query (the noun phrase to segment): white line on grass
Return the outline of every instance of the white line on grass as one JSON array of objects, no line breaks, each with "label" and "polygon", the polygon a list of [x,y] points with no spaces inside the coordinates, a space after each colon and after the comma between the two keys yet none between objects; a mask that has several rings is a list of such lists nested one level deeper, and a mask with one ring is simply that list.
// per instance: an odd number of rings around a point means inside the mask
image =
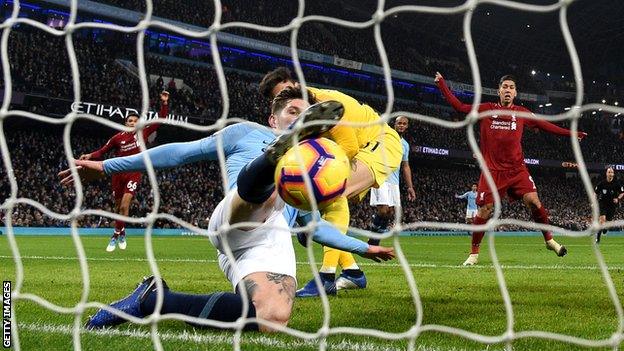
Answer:
[{"label": "white line on grass", "polygon": [[[588,265],[579,266],[563,265],[500,265],[504,269],[527,270],[597,270],[601,269],[598,265],[594,266]],[[412,263],[408,265],[413,268],[438,268],[447,269],[451,268],[456,269],[492,269],[494,265],[480,265],[469,267],[464,267],[460,265],[450,265],[430,263]],[[176,258],[172,259],[157,259],[157,262],[194,263],[207,263],[211,264],[218,263],[218,260],[204,259],[195,259]],[[22,256],[21,259],[34,260],[77,260],[77,257],[61,256]],[[101,261],[124,262],[132,261],[139,262],[147,262],[148,260],[144,258],[87,258],[87,261]],[[381,263],[363,262],[357,264],[364,266],[400,267],[399,263]],[[624,270],[624,266],[609,266],[608,270]],[[0,255],[0,259],[13,259],[13,256]],[[309,265],[309,262],[297,262],[298,265]]]},{"label": "white line on grass", "polygon": [[[178,333],[165,331],[157,333],[162,341],[171,341],[188,342],[200,344],[231,344],[233,335],[224,333],[214,334],[209,332],[193,331],[185,331]],[[318,348],[318,342],[313,340],[284,341],[262,335],[243,335],[242,344],[249,344],[265,346],[275,349],[297,349],[305,347],[313,347]],[[369,342],[357,342],[345,339],[343,339],[338,342],[331,342],[331,347],[338,350],[357,351],[394,351],[398,350],[396,346],[385,346]],[[105,329],[93,331],[83,330],[82,333],[100,336],[111,337],[119,337],[119,336],[143,339],[151,339],[151,335],[149,331],[134,329]],[[19,329],[36,332],[69,335],[73,335],[73,326],[35,323],[18,323]],[[415,349],[419,351],[459,351],[459,349],[453,348],[440,349],[440,348],[421,345]]]}]

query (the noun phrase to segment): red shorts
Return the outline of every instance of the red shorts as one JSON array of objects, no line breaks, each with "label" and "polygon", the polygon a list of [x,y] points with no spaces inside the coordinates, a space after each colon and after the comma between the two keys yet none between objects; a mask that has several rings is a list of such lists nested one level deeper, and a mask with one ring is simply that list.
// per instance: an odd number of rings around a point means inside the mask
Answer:
[{"label": "red shorts", "polygon": [[141,181],[142,176],[142,172],[130,172],[126,173],[120,173],[112,175],[112,180],[113,196],[115,200],[121,199],[125,193],[134,195]]},{"label": "red shorts", "polygon": [[[491,171],[491,174],[498,190],[501,200],[508,196],[512,200],[520,200],[524,194],[538,191],[531,176],[526,168],[518,170],[506,171]],[[479,182],[477,193],[477,198],[476,202],[479,207],[494,202],[492,192],[487,183],[485,177],[482,172]]]}]

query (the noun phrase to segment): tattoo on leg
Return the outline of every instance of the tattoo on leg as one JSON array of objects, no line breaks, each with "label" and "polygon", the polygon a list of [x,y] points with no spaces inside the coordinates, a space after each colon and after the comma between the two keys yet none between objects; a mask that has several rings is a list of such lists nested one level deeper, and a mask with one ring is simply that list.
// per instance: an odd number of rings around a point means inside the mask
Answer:
[{"label": "tattoo on leg", "polygon": [[244,280],[243,281],[245,290],[246,290],[248,297],[248,299],[252,299],[254,295],[256,290],[257,290],[258,284],[254,281],[250,279],[246,279]]},{"label": "tattoo on leg", "polygon": [[280,294],[285,293],[290,301],[294,300],[295,291],[296,289],[293,278],[289,276],[284,274],[274,273],[268,272],[266,275],[267,279],[275,284],[281,284],[279,291]]}]

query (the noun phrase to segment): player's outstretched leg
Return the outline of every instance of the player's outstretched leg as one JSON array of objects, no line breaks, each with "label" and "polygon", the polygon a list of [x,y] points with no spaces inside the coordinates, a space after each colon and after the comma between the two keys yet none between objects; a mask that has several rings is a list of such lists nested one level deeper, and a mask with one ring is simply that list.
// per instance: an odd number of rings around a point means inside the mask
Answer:
[{"label": "player's outstretched leg", "polygon": [[[152,293],[156,291],[156,282],[153,276],[151,276],[146,278],[138,285],[136,289],[127,296],[110,304],[111,307],[135,317],[142,318],[145,316],[142,312],[140,307],[142,302]],[[85,326],[88,329],[97,329],[114,326],[124,323],[127,320],[104,309],[99,309],[96,314],[90,317]],[[168,290],[167,285],[163,279],[163,289]]]},{"label": "player's outstretched leg", "polygon": [[[275,164],[294,144],[294,137],[298,134],[299,140],[304,140],[321,134],[332,128],[335,124],[319,124],[317,125],[309,125],[298,131],[289,130],[279,136],[267,147],[266,152],[269,159]],[[299,116],[296,122],[291,125],[291,128],[301,119],[303,123],[325,120],[329,122],[341,120],[344,111],[344,107],[340,102],[334,101],[325,101],[313,105],[309,107],[303,112]]]},{"label": "player's outstretched leg", "polygon": [[[274,142],[269,145],[264,153],[242,168],[237,177],[237,190],[240,198],[249,203],[254,204],[262,204],[269,199],[275,188],[274,179],[275,168],[279,159],[283,156],[286,151],[293,146],[293,139],[296,133],[293,131],[289,131],[281,135]],[[341,103],[333,101],[327,101],[310,106],[297,117],[302,118],[304,123],[312,121],[324,120],[331,121],[339,120],[342,116],[344,109]],[[324,124],[308,126],[298,132],[301,139],[309,138],[322,133],[330,129],[333,125]]]},{"label": "player's outstretched leg", "polygon": [[[180,293],[171,291],[163,279],[163,301],[161,310],[162,314],[174,313],[222,322],[234,322],[242,315],[243,301],[241,295],[227,292],[220,292],[204,295]],[[124,298],[111,304],[110,306],[138,318],[143,318],[153,313],[155,309],[157,296],[155,278],[151,276],[144,279],[134,291]],[[103,309],[99,309],[94,316],[90,317],[86,324],[86,329],[98,329],[115,326],[123,323],[127,320]],[[257,315],[254,304],[250,302],[247,318],[253,318]],[[249,323],[245,326],[245,330],[258,330],[258,325],[254,323]],[[206,325],[193,323],[187,323],[196,327],[206,327]]]}]

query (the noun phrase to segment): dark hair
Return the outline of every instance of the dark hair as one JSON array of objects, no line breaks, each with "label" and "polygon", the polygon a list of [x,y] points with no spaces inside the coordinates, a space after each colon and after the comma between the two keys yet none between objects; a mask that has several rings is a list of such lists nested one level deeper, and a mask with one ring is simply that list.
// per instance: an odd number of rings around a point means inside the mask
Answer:
[{"label": "dark hair", "polygon": [[126,122],[130,117],[137,117],[135,118],[140,119],[140,116],[136,113],[133,112],[133,113],[128,114],[125,119]]},{"label": "dark hair", "polygon": [[516,85],[517,87],[517,80],[515,76],[511,75],[508,74],[501,77],[499,81],[499,85],[500,87],[505,80],[509,80],[513,81]]},{"label": "dark hair", "polygon": [[269,99],[273,98],[272,95],[272,91],[277,84],[286,81],[293,81],[292,77],[291,72],[287,67],[279,67],[274,70],[269,72],[264,76],[259,85],[259,91],[261,95]]},{"label": "dark hair", "polygon": [[[271,113],[276,114],[280,112],[291,100],[298,99],[303,99],[303,96],[299,88],[289,87],[282,90],[273,100],[271,106]],[[317,102],[316,98],[312,93],[308,92],[308,101],[310,104],[314,104]]]},{"label": "dark hair", "polygon": [[394,124],[399,120],[397,119],[404,118],[405,118],[409,124],[409,118],[407,116],[403,115],[398,115],[400,116],[396,116],[392,121],[392,124]]}]

